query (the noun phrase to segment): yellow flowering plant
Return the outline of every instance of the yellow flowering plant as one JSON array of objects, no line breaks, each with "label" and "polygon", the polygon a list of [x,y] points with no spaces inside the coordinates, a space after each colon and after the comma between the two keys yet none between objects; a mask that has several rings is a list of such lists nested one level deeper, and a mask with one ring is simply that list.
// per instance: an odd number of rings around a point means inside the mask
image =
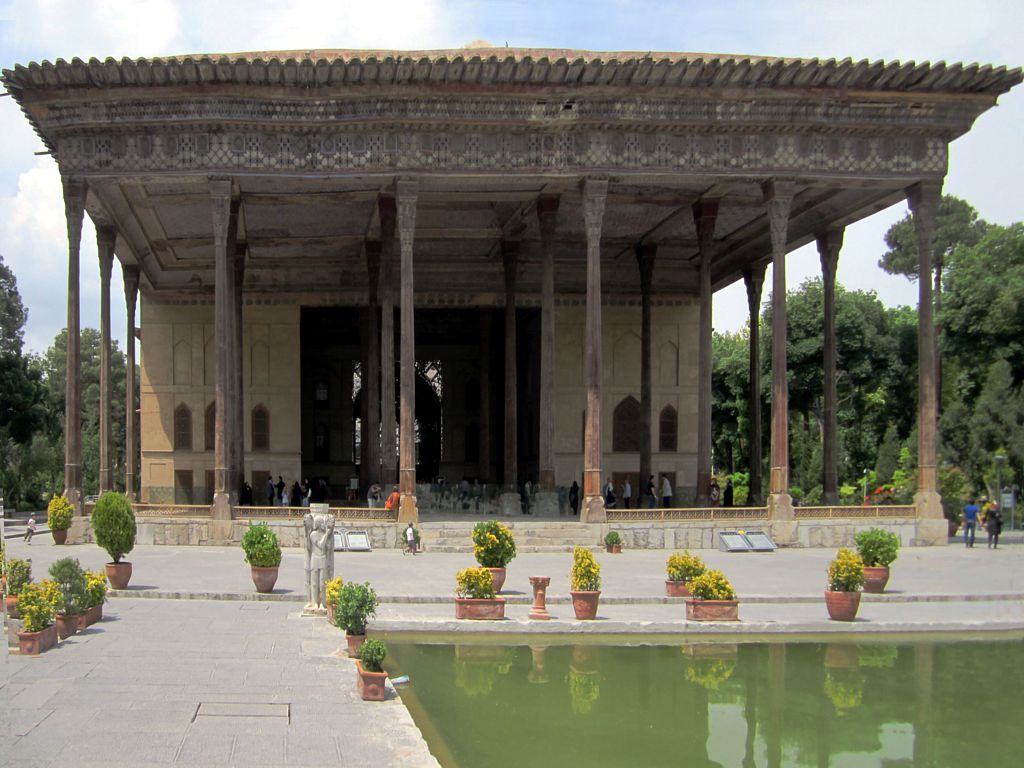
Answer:
[{"label": "yellow flowering plant", "polygon": [[32,632],[38,632],[53,624],[55,615],[55,610],[44,582],[26,584],[22,589],[18,597],[18,609],[23,622],[23,631],[27,633]]},{"label": "yellow flowering plant", "polygon": [[572,591],[600,591],[601,585],[600,566],[591,551],[584,547],[575,547],[573,553],[573,562],[570,581]]},{"label": "yellow flowering plant", "polygon": [[858,591],[863,587],[864,579],[864,564],[860,555],[847,548],[840,548],[835,559],[830,563],[827,571],[828,581],[828,591],[834,591],[851,592]]},{"label": "yellow flowering plant", "polygon": [[666,568],[666,572],[670,581],[677,581],[689,582],[706,571],[706,566],[704,562],[699,556],[693,555],[687,550],[682,553],[674,553],[668,557]]},{"label": "yellow flowering plant", "polygon": [[457,585],[456,592],[459,598],[484,599],[490,599],[495,597],[491,572],[484,567],[463,569],[457,573],[456,579]]},{"label": "yellow flowering plant", "polygon": [[472,535],[472,539],[474,546],[474,555],[480,566],[487,568],[504,568],[516,556],[516,548],[511,531],[507,527],[496,521],[479,522],[474,528]]},{"label": "yellow flowering plant", "polygon": [[691,595],[694,599],[705,600],[736,600],[736,594],[730,582],[720,570],[710,570],[690,580],[689,586]]},{"label": "yellow flowering plant", "polygon": [[338,576],[333,579],[326,581],[325,586],[326,600],[328,605],[335,605],[339,599],[343,585],[343,580],[341,576]]},{"label": "yellow flowering plant", "polygon": [[107,582],[105,573],[101,572],[85,570],[84,574],[86,582],[86,608],[92,608],[100,605],[105,601],[105,597],[107,590]]}]

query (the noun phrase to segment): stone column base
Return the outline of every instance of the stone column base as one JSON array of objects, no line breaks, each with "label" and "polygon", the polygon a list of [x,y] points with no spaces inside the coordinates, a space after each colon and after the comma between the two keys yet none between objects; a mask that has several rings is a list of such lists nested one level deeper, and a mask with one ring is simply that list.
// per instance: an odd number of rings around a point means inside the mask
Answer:
[{"label": "stone column base", "polygon": [[515,492],[505,491],[498,498],[498,513],[502,516],[518,516],[522,514],[522,507],[521,498],[519,494]]},{"label": "stone column base", "polygon": [[411,522],[415,524],[419,522],[418,515],[417,500],[415,494],[402,494],[400,500],[398,518],[398,523],[405,524]]},{"label": "stone column base", "polygon": [[941,497],[936,491],[920,491],[914,495],[914,504],[917,508],[919,519],[945,520],[944,519]]},{"label": "stone column base", "polygon": [[767,503],[770,520],[774,523],[776,521],[791,521],[795,519],[792,497],[787,493],[773,493],[769,495]]},{"label": "stone column base", "polygon": [[91,519],[83,516],[76,516],[72,517],[72,522],[71,526],[68,530],[66,544],[79,544],[92,543],[94,540],[92,534]]},{"label": "stone column base", "polygon": [[925,519],[918,519],[916,527],[916,539],[911,543],[915,546],[944,546],[948,545],[948,530],[949,526],[946,518],[936,519],[929,518]]},{"label": "stone column base", "polygon": [[607,516],[603,497],[599,496],[591,496],[585,498],[581,512],[581,521],[588,524],[601,523],[607,522]]},{"label": "stone column base", "polygon": [[539,491],[531,496],[531,512],[535,515],[549,517],[557,517],[560,513],[558,493],[551,491]]},{"label": "stone column base", "polygon": [[210,543],[215,545],[226,546],[233,544],[234,534],[234,523],[230,518],[226,519],[219,519],[215,517],[209,521],[209,533]]},{"label": "stone column base", "polygon": [[773,520],[770,525],[770,529],[773,540],[778,547],[788,547],[798,545],[798,529],[799,523],[795,520]]}]

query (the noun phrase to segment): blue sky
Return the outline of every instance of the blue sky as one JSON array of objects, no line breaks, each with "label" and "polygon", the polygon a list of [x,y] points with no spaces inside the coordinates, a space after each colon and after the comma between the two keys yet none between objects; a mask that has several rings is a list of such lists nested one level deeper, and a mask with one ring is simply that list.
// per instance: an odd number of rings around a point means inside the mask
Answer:
[{"label": "blue sky", "polygon": [[[975,62],[1019,66],[1024,64],[1024,4],[1007,0],[863,0],[853,3],[824,0],[725,1],[711,2],[626,0],[574,2],[391,0],[387,2],[289,0],[234,2],[207,0],[0,0],[0,66],[70,57],[145,57],[180,54],[315,48],[373,48],[406,49],[456,48],[478,39],[513,47],[577,48],[598,51],[678,51],[802,57]],[[65,323],[66,239],[58,172],[51,158],[33,155],[43,147],[9,97],[0,99],[0,253],[14,271],[30,314],[25,346],[32,351],[43,352]],[[1024,87],[1019,87],[979,120],[973,131],[953,144],[945,191],[968,199],[987,220],[1005,224],[1022,219],[1024,164]],[[877,270],[885,230],[907,212],[901,204],[847,229],[838,278],[846,287],[873,290],[889,305],[916,303],[917,285]],[[82,326],[98,326],[99,285],[94,232],[88,222],[82,239]],[[734,285],[715,294],[715,329],[737,331],[746,323],[746,304],[742,285]],[[787,262],[787,284],[792,287],[821,270],[813,245],[793,252]],[[116,269],[112,308],[114,337],[124,346],[124,307],[120,278]]]}]

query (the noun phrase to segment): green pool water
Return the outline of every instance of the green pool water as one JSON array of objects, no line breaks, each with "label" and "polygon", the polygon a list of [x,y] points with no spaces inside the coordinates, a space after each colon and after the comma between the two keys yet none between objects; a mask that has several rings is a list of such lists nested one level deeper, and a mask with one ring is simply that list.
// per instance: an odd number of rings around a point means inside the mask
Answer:
[{"label": "green pool water", "polygon": [[684,766],[688,767],[859,766],[1011,766],[1024,764],[1024,643],[1020,639],[970,642],[723,643],[675,645],[525,644],[501,645],[398,642],[391,639],[386,666],[392,677],[409,674],[412,683],[398,690],[443,768],[479,768],[563,766]]}]

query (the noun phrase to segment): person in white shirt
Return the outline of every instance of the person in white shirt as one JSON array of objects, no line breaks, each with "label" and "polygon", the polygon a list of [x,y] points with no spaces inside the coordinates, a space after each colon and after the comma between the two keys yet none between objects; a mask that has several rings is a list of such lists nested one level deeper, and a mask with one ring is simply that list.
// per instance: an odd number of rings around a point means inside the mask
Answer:
[{"label": "person in white shirt", "polygon": [[624,508],[629,509],[631,500],[632,491],[630,481],[627,479],[624,484],[623,489],[623,496]]},{"label": "person in white shirt", "polygon": [[667,476],[663,474],[661,491],[662,495],[662,508],[670,508],[672,500],[672,487]]}]

